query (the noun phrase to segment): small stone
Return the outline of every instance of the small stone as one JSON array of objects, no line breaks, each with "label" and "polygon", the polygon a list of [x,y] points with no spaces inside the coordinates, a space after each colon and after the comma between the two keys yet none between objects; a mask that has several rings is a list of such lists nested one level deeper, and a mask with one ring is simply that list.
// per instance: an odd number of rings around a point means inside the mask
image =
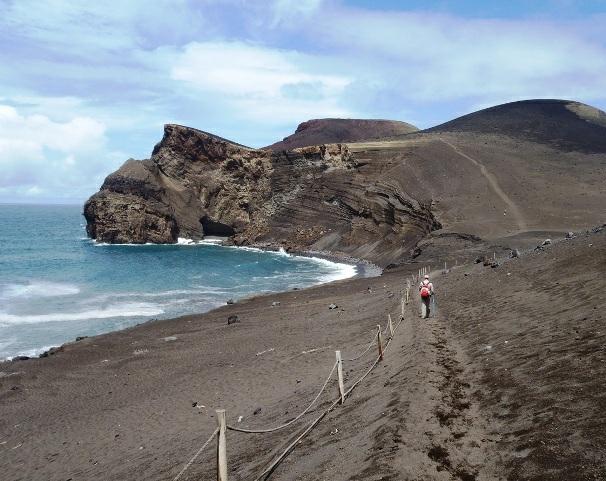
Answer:
[{"label": "small stone", "polygon": [[333,303],[331,304],[327,307],[331,310],[333,310],[338,308],[338,305],[337,305]]},{"label": "small stone", "polygon": [[234,324],[235,323],[239,323],[240,321],[238,316],[236,315],[230,315],[227,320],[228,325]]},{"label": "small stone", "polygon": [[275,301],[273,302],[272,302],[271,306],[274,307],[280,306],[280,302],[279,301]]},{"label": "small stone", "polygon": [[510,253],[510,258],[516,258],[520,257],[520,253],[517,249],[513,249]]},{"label": "small stone", "polygon": [[168,342],[176,341],[177,339],[177,337],[175,336],[168,336],[163,338],[163,341]]},{"label": "small stone", "polygon": [[77,336],[75,340],[77,342],[78,342],[85,339],[89,337],[90,336]]},{"label": "small stone", "polygon": [[234,300],[232,299],[228,299],[226,302],[227,305],[232,305],[234,304]]},{"label": "small stone", "polygon": [[575,237],[574,233],[573,232],[569,232],[566,234],[566,238],[569,239],[571,239]]},{"label": "small stone", "polygon": [[263,408],[259,407],[255,409],[253,413],[253,415],[257,415],[257,414],[261,413],[262,409]]},{"label": "small stone", "polygon": [[551,239],[545,239],[542,243],[541,245],[543,246],[550,245],[552,243]]}]

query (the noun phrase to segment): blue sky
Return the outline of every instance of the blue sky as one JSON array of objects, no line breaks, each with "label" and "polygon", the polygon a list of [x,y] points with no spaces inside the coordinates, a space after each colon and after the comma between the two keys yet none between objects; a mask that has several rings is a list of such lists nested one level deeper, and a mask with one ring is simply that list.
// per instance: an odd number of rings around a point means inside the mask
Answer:
[{"label": "blue sky", "polygon": [[504,1],[286,0],[197,0],[98,2],[71,0],[0,0],[0,202],[81,202],[97,190],[105,176],[130,157],[146,158],[162,135],[163,123],[178,123],[193,126],[254,147],[267,145],[291,133],[299,122],[312,118],[332,117],[400,119],[424,128],[490,105],[526,98],[570,98],[606,109],[606,0],[580,2],[567,0]]}]

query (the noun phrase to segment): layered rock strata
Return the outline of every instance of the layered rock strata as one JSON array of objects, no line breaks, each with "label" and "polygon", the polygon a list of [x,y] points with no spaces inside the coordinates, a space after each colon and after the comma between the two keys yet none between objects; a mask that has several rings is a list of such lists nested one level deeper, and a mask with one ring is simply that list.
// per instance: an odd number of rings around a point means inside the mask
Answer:
[{"label": "layered rock strata", "polygon": [[404,192],[397,178],[386,177],[381,165],[371,165],[357,159],[344,144],[321,145],[279,152],[249,148],[198,130],[176,125],[166,125],[163,139],[155,147],[150,159],[141,161],[130,159],[119,169],[107,177],[100,190],[86,202],[84,209],[89,236],[101,242],[118,243],[175,243],[179,237],[199,239],[209,235],[229,236],[235,244],[262,244],[295,249],[327,250],[365,258],[384,265],[407,254],[420,238],[439,226],[430,211],[430,199],[415,199]]}]

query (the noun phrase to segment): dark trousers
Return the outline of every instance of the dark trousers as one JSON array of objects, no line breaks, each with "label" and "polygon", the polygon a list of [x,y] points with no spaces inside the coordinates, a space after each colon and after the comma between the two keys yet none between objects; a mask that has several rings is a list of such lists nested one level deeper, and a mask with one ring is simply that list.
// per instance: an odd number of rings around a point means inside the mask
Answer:
[{"label": "dark trousers", "polygon": [[424,297],[426,298],[421,297],[421,317],[423,318],[427,318],[430,316],[430,312],[431,296],[429,297]]}]

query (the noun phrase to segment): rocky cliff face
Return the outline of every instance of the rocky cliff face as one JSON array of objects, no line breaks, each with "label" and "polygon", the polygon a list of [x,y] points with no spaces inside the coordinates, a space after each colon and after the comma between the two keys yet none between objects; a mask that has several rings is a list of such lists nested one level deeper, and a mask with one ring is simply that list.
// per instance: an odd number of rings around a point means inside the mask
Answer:
[{"label": "rocky cliff face", "polygon": [[155,146],[151,159],[140,161],[130,159],[118,170],[107,177],[100,190],[86,202],[84,209],[89,236],[103,242],[118,243],[173,243],[180,237],[200,239],[207,235],[230,236],[235,244],[263,244],[295,249],[328,250],[366,258],[383,265],[406,255],[421,237],[439,226],[431,213],[428,199],[415,199],[403,192],[396,178],[385,178],[382,166],[358,161],[344,144],[314,146],[279,152],[251,149],[198,130],[176,125],[166,125],[163,140]]}]

